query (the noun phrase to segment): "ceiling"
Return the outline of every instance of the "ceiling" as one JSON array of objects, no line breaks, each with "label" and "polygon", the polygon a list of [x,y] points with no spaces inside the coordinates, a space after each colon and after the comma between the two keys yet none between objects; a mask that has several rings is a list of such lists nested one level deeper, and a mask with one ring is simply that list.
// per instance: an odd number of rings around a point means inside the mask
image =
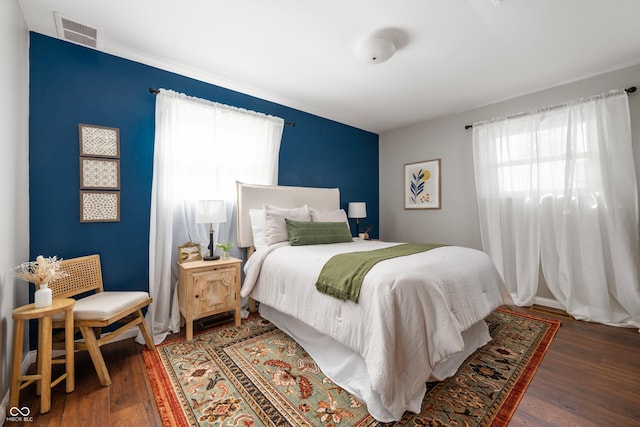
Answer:
[{"label": "ceiling", "polygon": [[[57,38],[54,11],[78,22],[102,29],[102,51],[188,76],[282,104],[375,133],[381,133],[425,120],[482,106],[620,68],[640,63],[640,0],[628,0],[268,0],[18,0],[30,30]],[[390,33],[396,45],[396,54],[384,63],[372,64],[360,62],[353,51],[358,43],[378,32]]]}]

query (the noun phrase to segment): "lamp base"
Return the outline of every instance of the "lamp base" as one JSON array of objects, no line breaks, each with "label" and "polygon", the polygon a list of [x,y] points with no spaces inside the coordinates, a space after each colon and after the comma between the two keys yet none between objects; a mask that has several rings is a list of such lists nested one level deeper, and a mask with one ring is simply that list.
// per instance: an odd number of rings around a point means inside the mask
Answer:
[{"label": "lamp base", "polygon": [[210,230],[209,234],[210,240],[208,248],[209,250],[209,255],[203,257],[204,262],[205,261],[210,261],[217,260],[221,257],[214,255],[214,250],[213,229],[213,225],[211,222],[210,226]]}]

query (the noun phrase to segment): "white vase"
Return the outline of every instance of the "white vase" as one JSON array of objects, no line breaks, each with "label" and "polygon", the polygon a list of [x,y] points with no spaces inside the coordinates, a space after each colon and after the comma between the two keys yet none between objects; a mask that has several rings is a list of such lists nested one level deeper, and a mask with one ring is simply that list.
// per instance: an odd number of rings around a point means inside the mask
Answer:
[{"label": "white vase", "polygon": [[35,300],[35,308],[40,308],[50,306],[52,303],[52,290],[49,288],[47,282],[39,285],[41,286],[36,291],[34,296]]}]

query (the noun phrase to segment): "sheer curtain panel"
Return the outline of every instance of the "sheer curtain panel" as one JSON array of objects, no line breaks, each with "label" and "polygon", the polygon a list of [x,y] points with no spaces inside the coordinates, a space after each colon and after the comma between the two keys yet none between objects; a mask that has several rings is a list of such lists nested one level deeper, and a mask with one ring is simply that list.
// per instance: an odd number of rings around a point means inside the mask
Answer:
[{"label": "sheer curtain panel", "polygon": [[[209,224],[196,224],[195,213],[197,200],[225,200],[227,222],[214,225],[215,242],[236,242],[236,181],[259,184],[277,185],[279,151],[284,123],[283,119],[212,102],[161,89],[156,99],[156,121],[154,151],[154,167],[151,200],[149,262],[149,288],[153,300],[146,317],[156,343],[162,342],[169,332],[180,332],[180,318],[177,300],[177,246],[190,241],[200,243],[204,253],[209,243]],[[239,249],[235,246],[230,254],[240,257]]]},{"label": "sheer curtain panel", "polygon": [[531,305],[537,294],[540,270],[553,297],[575,318],[620,326],[640,327],[640,314],[638,200],[627,92],[620,90],[574,101],[570,103],[512,117],[473,124],[473,149],[481,233],[483,249],[491,256],[502,275],[516,305]]}]

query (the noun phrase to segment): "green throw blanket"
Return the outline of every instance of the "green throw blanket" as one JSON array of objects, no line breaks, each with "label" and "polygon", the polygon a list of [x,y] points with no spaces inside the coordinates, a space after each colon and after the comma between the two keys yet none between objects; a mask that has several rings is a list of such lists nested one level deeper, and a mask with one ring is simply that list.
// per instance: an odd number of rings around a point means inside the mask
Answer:
[{"label": "green throw blanket", "polygon": [[329,259],[323,267],[316,284],[318,291],[342,300],[349,300],[357,302],[364,277],[373,266],[381,261],[392,258],[409,255],[430,250],[444,245],[438,244],[408,243],[380,249],[340,254],[336,255]]}]

